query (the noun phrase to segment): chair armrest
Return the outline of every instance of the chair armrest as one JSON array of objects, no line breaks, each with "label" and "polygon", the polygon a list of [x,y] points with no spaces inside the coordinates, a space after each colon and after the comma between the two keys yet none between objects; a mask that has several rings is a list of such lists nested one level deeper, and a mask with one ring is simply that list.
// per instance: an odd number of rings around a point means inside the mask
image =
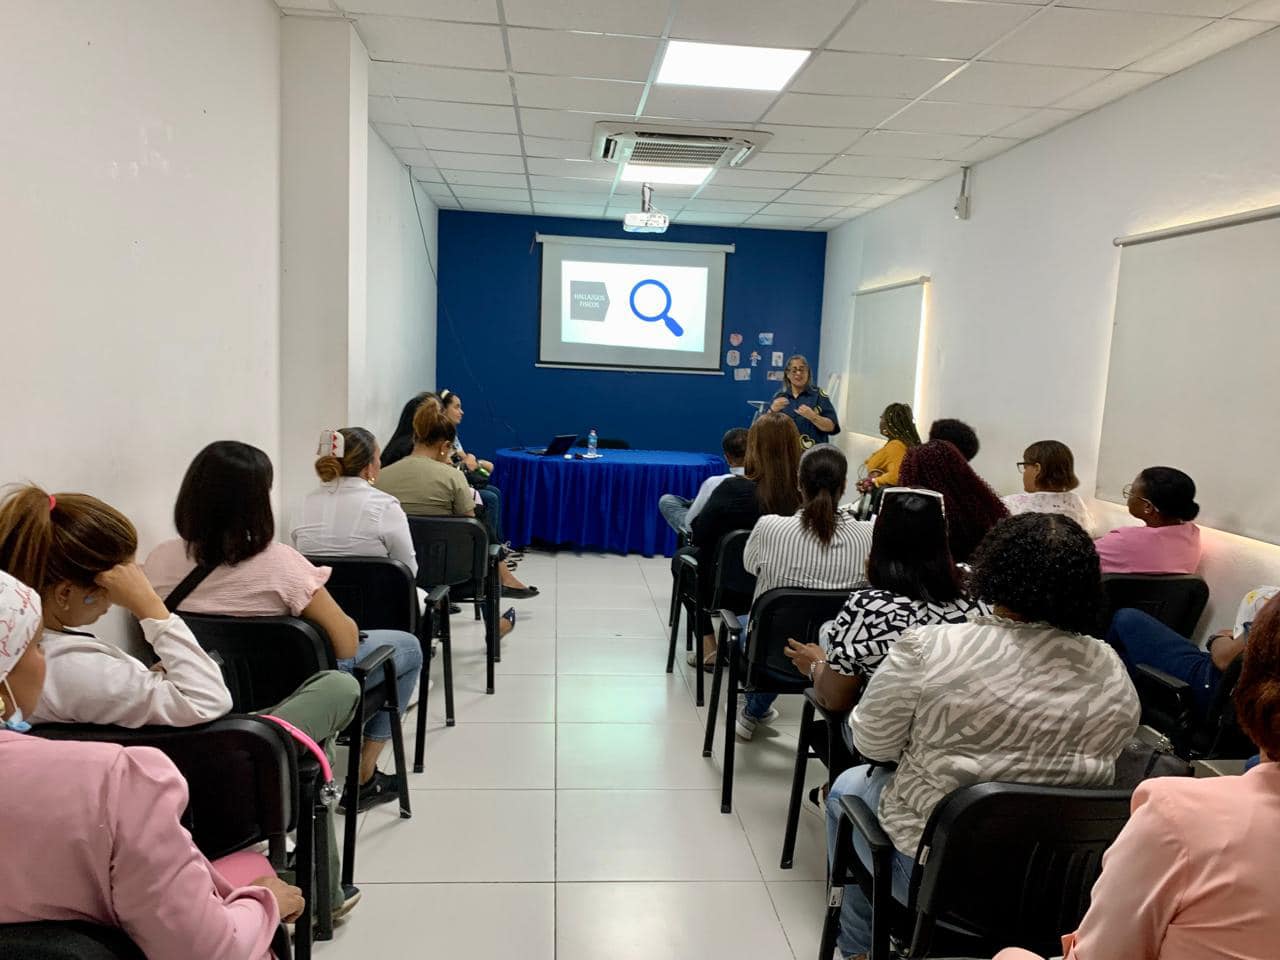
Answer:
[{"label": "chair armrest", "polygon": [[500,559],[503,549],[500,544],[488,544],[488,556],[491,561],[496,561]]},{"label": "chair armrest", "polygon": [[442,584],[430,588],[427,592],[426,601],[428,606],[439,606],[449,599],[449,586]]},{"label": "chair armrest", "polygon": [[1168,693],[1177,694],[1190,691],[1190,685],[1183,681],[1167,673],[1147,664],[1138,664],[1135,668],[1135,673],[1148,684],[1161,688]]},{"label": "chair armrest", "polygon": [[730,610],[722,608],[714,613],[721,621],[728,633],[736,637],[741,635],[744,628],[738,615]]},{"label": "chair armrest", "polygon": [[677,560],[678,564],[691,570],[696,570],[698,567],[698,561],[697,557],[691,554],[686,553],[678,555]]},{"label": "chair armrest", "polygon": [[841,796],[840,800],[842,816],[847,818],[856,832],[863,836],[871,850],[873,858],[882,853],[890,853],[895,849],[892,842],[879,823],[874,813],[860,797],[848,796]]},{"label": "chair armrest", "polygon": [[376,670],[389,663],[394,652],[394,648],[389,645],[383,645],[374,649],[363,656],[356,662],[352,670],[352,674],[363,687],[365,678]]}]

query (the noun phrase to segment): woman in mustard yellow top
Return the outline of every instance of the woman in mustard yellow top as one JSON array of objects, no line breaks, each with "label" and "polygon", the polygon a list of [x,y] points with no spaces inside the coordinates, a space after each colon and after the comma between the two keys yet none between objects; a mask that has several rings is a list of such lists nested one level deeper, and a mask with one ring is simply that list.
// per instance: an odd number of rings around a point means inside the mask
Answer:
[{"label": "woman in mustard yellow top", "polygon": [[864,462],[868,475],[858,483],[858,490],[865,493],[876,487],[894,486],[898,483],[900,466],[909,448],[920,445],[921,441],[914,422],[910,406],[902,403],[893,403],[886,407],[880,419],[880,431],[889,441]]}]

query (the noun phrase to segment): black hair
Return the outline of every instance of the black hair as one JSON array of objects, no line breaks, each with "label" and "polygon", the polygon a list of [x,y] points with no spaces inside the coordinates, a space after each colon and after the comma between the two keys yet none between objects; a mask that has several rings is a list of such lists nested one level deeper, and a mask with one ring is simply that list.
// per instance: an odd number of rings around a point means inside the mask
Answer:
[{"label": "black hair", "polygon": [[847,477],[847,460],[843,452],[829,444],[820,444],[809,450],[801,457],[798,476],[800,489],[804,498],[801,519],[802,526],[811,532],[825,545],[830,545],[835,533],[836,513],[840,497],[844,494]]},{"label": "black hair", "polygon": [[979,440],[976,433],[972,427],[966,423],[957,419],[944,419],[934,420],[930,428],[928,440],[942,440],[950,443],[956,447],[967,461],[972,461],[978,453],[980,448]]},{"label": "black hair", "polygon": [[909,448],[919,446],[921,442],[913,417],[911,407],[904,403],[890,403],[882,413],[883,428],[882,432],[890,440],[899,440]]},{"label": "black hair", "polygon": [[425,391],[417,394],[405,403],[396,427],[390,439],[382,451],[381,460],[383,467],[388,466],[409,455],[413,449],[413,417],[419,407],[426,399],[437,396],[432,391]]},{"label": "black hair", "polygon": [[1195,500],[1196,486],[1192,478],[1181,470],[1164,466],[1145,468],[1139,475],[1143,494],[1161,514],[1184,521],[1193,521],[1198,515],[1200,508]]},{"label": "black hair", "polygon": [[219,441],[210,444],[198,453],[186,471],[175,505],[174,520],[177,531],[187,545],[188,555],[200,566],[212,567],[235,564],[261,553],[273,540],[275,531],[270,496],[273,474],[272,462],[262,450],[239,441]]},{"label": "black hair", "polygon": [[459,398],[455,392],[447,389],[443,389],[437,394],[442,410],[451,407]]},{"label": "black hair", "polygon": [[722,438],[722,449],[726,458],[730,458],[740,463],[744,462],[747,446],[747,440],[749,432],[746,428],[736,427],[725,432]]},{"label": "black hair", "polygon": [[1041,622],[1072,633],[1093,634],[1101,629],[1104,605],[1099,558],[1091,538],[1075,521],[1063,515],[1032,512],[1003,519],[992,528],[974,552],[969,592],[988,603],[1002,606],[1026,621]]},{"label": "black hair", "polygon": [[885,493],[875,525],[867,567],[867,577],[872,586],[917,600],[939,603],[954,600],[962,594],[961,576],[950,551],[942,499],[918,492]]}]

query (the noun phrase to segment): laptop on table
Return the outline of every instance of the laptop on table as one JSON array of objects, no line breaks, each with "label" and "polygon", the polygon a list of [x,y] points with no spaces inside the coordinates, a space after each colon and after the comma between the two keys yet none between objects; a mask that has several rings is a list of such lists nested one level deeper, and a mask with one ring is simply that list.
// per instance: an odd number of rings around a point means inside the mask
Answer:
[{"label": "laptop on table", "polygon": [[558,435],[543,449],[528,449],[529,453],[541,456],[561,456],[569,451],[578,438],[576,433],[571,435]]}]

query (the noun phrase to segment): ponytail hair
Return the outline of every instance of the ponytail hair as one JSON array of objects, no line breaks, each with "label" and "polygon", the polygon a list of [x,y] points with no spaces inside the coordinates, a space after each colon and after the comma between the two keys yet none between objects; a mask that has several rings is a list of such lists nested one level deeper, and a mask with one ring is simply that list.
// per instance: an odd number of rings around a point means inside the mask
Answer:
[{"label": "ponytail hair", "polygon": [[0,568],[27,584],[42,595],[59,583],[68,582],[83,588],[95,587],[97,575],[132,559],[137,551],[137,531],[127,517],[103,501],[85,494],[63,493],[52,495],[35,485],[27,485],[12,491],[0,505]]},{"label": "ponytail hair", "polygon": [[456,440],[456,427],[443,413],[439,404],[429,404],[424,402],[418,409],[413,418],[413,430],[415,443],[427,445],[447,441],[451,443]]},{"label": "ponytail hair", "polygon": [[322,482],[330,482],[342,477],[356,477],[373,462],[377,448],[376,440],[370,431],[364,428],[343,428],[326,433],[335,433],[341,436],[343,443],[334,444],[327,453],[323,453],[315,462],[315,470]]},{"label": "ponytail hair", "polygon": [[799,469],[799,485],[803,498],[801,521],[803,527],[811,532],[823,545],[829,545],[834,537],[838,502],[845,490],[847,477],[847,459],[840,450],[828,444],[822,444],[811,448],[801,457]]}]

